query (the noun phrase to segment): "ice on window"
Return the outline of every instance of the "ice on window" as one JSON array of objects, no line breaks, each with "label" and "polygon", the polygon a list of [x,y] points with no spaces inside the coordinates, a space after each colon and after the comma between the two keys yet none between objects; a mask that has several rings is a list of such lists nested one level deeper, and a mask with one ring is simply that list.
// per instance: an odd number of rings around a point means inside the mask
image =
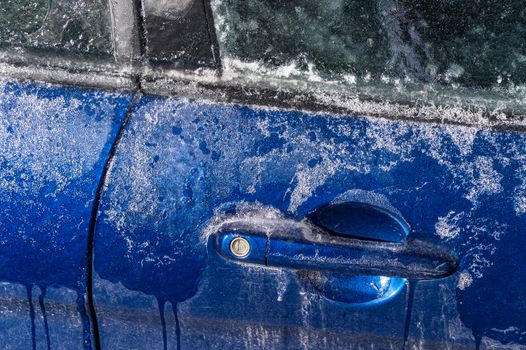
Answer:
[{"label": "ice on window", "polygon": [[515,86],[526,83],[526,6],[523,0],[484,0],[473,2],[442,0],[285,0],[212,0],[212,4],[221,52],[226,70],[251,71],[261,74],[268,73],[313,80],[335,80],[346,84],[363,83],[397,84],[406,82],[443,85],[451,87],[486,88]]},{"label": "ice on window", "polygon": [[3,0],[0,9],[0,43],[4,46],[43,49],[47,52],[61,51],[61,55],[75,56],[73,55],[102,57],[112,55],[111,13],[108,0],[84,0],[80,1],[58,0]]}]

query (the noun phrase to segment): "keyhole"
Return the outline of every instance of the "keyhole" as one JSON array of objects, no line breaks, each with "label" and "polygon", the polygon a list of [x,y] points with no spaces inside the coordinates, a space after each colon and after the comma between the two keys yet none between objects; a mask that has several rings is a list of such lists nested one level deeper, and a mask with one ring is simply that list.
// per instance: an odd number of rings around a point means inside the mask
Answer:
[{"label": "keyhole", "polygon": [[241,237],[237,237],[232,240],[230,245],[230,249],[233,255],[234,255],[241,258],[245,257],[249,254],[250,250],[250,243],[246,239]]}]

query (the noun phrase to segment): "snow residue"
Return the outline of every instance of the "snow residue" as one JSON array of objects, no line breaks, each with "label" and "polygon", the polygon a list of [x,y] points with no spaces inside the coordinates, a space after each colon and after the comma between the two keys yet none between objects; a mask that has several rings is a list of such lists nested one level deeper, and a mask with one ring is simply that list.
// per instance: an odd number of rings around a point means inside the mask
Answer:
[{"label": "snow residue", "polygon": [[[255,155],[242,160],[243,170],[251,173],[248,183],[244,183],[247,193],[254,193],[258,185],[265,181],[269,181],[269,177],[262,177],[269,166],[274,165],[277,159],[284,161],[288,159],[292,164],[299,158],[303,157],[307,154],[313,154],[313,158],[306,163],[300,163],[292,167],[283,167],[283,171],[291,174],[290,186],[286,194],[290,196],[289,212],[295,213],[304,202],[311,197],[314,192],[339,170],[355,171],[361,173],[367,173],[370,169],[368,154],[365,149],[355,149],[350,153],[349,149],[352,145],[351,137],[356,131],[343,125],[328,125],[332,132],[347,137],[340,142],[326,141],[318,131],[313,131],[291,128],[287,123],[283,123],[283,131],[273,134],[286,142],[283,147],[275,147],[263,155]],[[271,124],[268,118],[258,120],[255,124],[259,132],[268,139],[272,134],[270,127],[277,127],[275,123]],[[352,156],[352,161],[346,162],[341,159]]]},{"label": "snow residue", "polygon": [[[316,150],[318,157],[309,165],[301,163],[296,165],[289,189],[290,199],[289,212],[295,213],[307,199],[330,178],[335,176],[340,171],[350,171],[366,175],[373,169],[371,160],[374,153],[382,155],[375,158],[377,169],[387,173],[402,164],[414,161],[416,148],[430,156],[447,169],[458,182],[466,184],[465,197],[477,206],[481,196],[500,193],[503,189],[501,184],[502,176],[495,168],[495,162],[506,162],[506,157],[477,156],[473,161],[473,144],[478,136],[488,138],[488,134],[482,135],[479,129],[473,127],[432,125],[412,123],[403,123],[378,119],[367,123],[364,135],[354,128],[344,128],[340,125],[329,126],[335,133],[347,136],[337,142],[333,140],[326,141],[318,132],[311,132],[312,136],[302,135],[286,126],[279,136],[288,141],[289,145],[294,146],[291,152],[287,152],[282,148],[277,148],[262,156],[254,156],[243,160],[244,168],[255,171],[247,188],[248,193],[254,193],[259,183],[264,180],[260,176],[274,159],[288,159],[292,161],[299,156]],[[267,118],[256,122],[259,131],[267,137],[272,133],[268,130],[271,126]],[[466,160],[459,162],[459,156]]]},{"label": "snow residue", "polygon": [[455,213],[454,211],[450,211],[445,217],[439,217],[437,222],[435,226],[436,233],[443,239],[451,239],[455,237],[460,233],[461,229],[457,224],[464,215],[463,213]]},{"label": "snow residue", "polygon": [[373,123],[367,128],[366,133],[367,137],[371,140],[372,145],[371,149],[378,149],[399,155],[400,158],[404,160],[410,160],[407,156],[407,152],[410,151],[410,147],[399,142],[399,139],[409,132],[412,125],[410,124],[401,124],[394,128],[392,121],[382,120],[377,121],[379,122]]},{"label": "snow residue", "polygon": [[244,330],[243,339],[245,349],[264,349],[269,347],[273,345],[273,343],[279,335],[267,328],[261,325],[246,325]]},{"label": "snow residue", "polygon": [[[348,150],[351,140],[337,144],[332,144],[328,142],[313,141],[309,143],[306,139],[304,142],[314,148],[318,149],[318,156],[322,159],[314,166],[301,164],[296,167],[295,174],[290,184],[290,203],[288,211],[292,213],[296,212],[305,201],[310,198],[316,189],[324,185],[329,178],[335,175],[337,171],[345,170],[364,174],[369,173],[370,169],[367,152],[360,150],[351,153]],[[341,157],[348,157],[352,160],[348,162],[343,161]]]},{"label": "snow residue", "polygon": [[378,166],[383,172],[389,172],[398,165],[405,162],[409,162],[414,158],[411,154],[412,144],[417,140],[409,140],[409,144],[400,143],[400,139],[410,132],[411,124],[401,124],[394,128],[391,121],[384,120],[380,120],[376,123],[372,123],[366,130],[366,134],[371,144],[369,151],[375,150],[388,153],[394,156],[393,158],[384,157],[379,161]]},{"label": "snow residue", "polygon": [[507,226],[493,219],[482,217],[477,214],[477,208],[473,206],[469,212],[461,212],[451,211],[446,215],[438,218],[435,226],[436,234],[443,239],[447,241],[451,241],[457,247],[459,256],[461,256],[465,267],[464,272],[462,272],[458,286],[463,287],[470,285],[475,278],[482,278],[484,269],[493,265],[492,257],[495,253],[498,246],[497,242],[501,239],[502,235],[506,233]]},{"label": "snow residue", "polygon": [[315,189],[323,185],[328,178],[335,174],[336,170],[340,164],[335,163],[329,159],[324,158],[321,164],[318,165],[313,168],[303,167],[305,166],[299,166],[297,170],[291,185],[293,189],[290,199],[289,212],[296,212],[300,205],[309,198]]},{"label": "snow residue", "polygon": [[113,111],[115,107],[107,100],[100,99],[93,115],[87,113],[85,104],[75,98],[70,99],[60,96],[46,98],[30,92],[18,93],[7,89],[3,82],[0,86],[0,109],[2,116],[0,120],[0,148],[2,152],[1,159],[7,166],[0,169],[0,188],[14,192],[38,194],[52,182],[55,190],[49,196],[55,196],[66,189],[71,182],[92,170],[100,154],[93,151],[102,149],[108,136],[111,129],[111,118],[104,118],[94,123],[97,113],[102,115],[103,111]]},{"label": "snow residue", "polygon": [[300,292],[301,303],[301,307],[300,311],[303,328],[300,332],[300,343],[301,349],[306,350],[310,348],[309,335],[309,328],[311,328],[311,320],[312,314],[311,310],[316,303],[313,299],[317,297],[317,296],[303,289]]},{"label": "snow residue", "polygon": [[525,214],[526,212],[526,196],[524,192],[526,192],[526,191],[522,190],[525,191],[521,193],[517,195],[516,195],[514,204],[515,212],[518,214]]},{"label": "snow residue", "polygon": [[468,272],[463,272],[461,273],[460,273],[458,281],[457,286],[460,290],[463,290],[470,286],[473,282],[473,278],[471,274]]},{"label": "snow residue", "polygon": [[343,78],[347,83],[352,84],[356,84],[357,80],[357,77],[355,75],[349,74],[345,74],[344,73]]},{"label": "snow residue", "polygon": [[[491,219],[474,217],[468,218],[466,216],[465,222],[461,224],[470,232],[469,237],[467,237],[462,245],[464,251],[461,253],[467,266],[466,271],[470,272],[473,277],[482,278],[484,269],[493,265],[492,257],[495,253],[496,249],[496,243],[506,231],[506,226],[498,222],[494,222],[492,227],[488,229],[488,224]],[[480,241],[486,239],[486,244]]]},{"label": "snow residue", "polygon": [[456,145],[461,155],[465,156],[471,153],[473,148],[473,144],[478,132],[477,128],[464,127],[452,126],[447,126],[446,128],[450,137],[452,142]]},{"label": "snow residue", "polygon": [[498,350],[502,349],[502,350],[506,349],[507,350],[524,350],[526,345],[514,343],[504,343],[494,339],[484,336],[481,341],[481,348],[486,349],[494,349]]},{"label": "snow residue", "polygon": [[279,269],[276,278],[277,276],[277,286],[276,290],[277,294],[277,301],[282,303],[284,295],[286,293],[288,286],[290,282],[290,278],[288,274],[288,272],[286,272],[282,269]]},{"label": "snow residue", "polygon": [[[160,222],[159,217],[186,210],[175,226],[159,226],[158,235],[169,235],[168,242],[186,242],[200,233],[195,251],[205,246],[209,237],[224,225],[243,223],[268,234],[275,232],[276,223],[285,221],[298,227],[303,224],[287,217],[302,217],[316,200],[357,200],[369,196],[373,203],[385,207],[390,200],[404,212],[411,212],[412,198],[419,202],[431,235],[434,226],[438,235],[462,257],[462,272],[452,288],[464,289],[474,284],[493,263],[493,256],[499,247],[499,240],[508,230],[505,224],[481,212],[482,207],[491,206],[491,198],[500,199],[499,193],[506,190],[508,166],[516,166],[523,142],[522,138],[501,138],[498,133],[467,127],[393,121],[384,119],[340,117],[276,111],[201,104],[173,99],[150,102],[142,106],[131,130],[147,134],[138,141],[132,135],[124,138],[121,145],[127,152],[113,186],[112,198],[116,199],[112,221],[131,248],[146,251],[152,249],[154,259],[163,260],[155,256],[155,250],[136,238],[126,213],[140,213],[146,222]],[[273,300],[288,302],[288,288],[295,278],[276,272],[270,291]],[[246,278],[269,272],[265,269],[250,268]],[[341,179],[339,193],[325,194],[333,189],[333,181]],[[194,191],[193,203],[184,193],[185,185]],[[162,189],[166,193],[163,206],[156,208]],[[456,196],[440,202],[443,193]],[[210,159],[213,150],[221,154],[216,160]],[[433,211],[425,207],[428,201],[433,205]],[[515,177],[519,178],[522,170],[517,170]],[[412,168],[420,173],[411,175]],[[151,255],[145,254],[145,259],[151,259]]]},{"label": "snow residue", "polygon": [[517,215],[521,215],[526,214],[526,165],[522,165],[516,172],[517,178],[521,179],[521,183],[515,188],[514,193],[514,209]]},{"label": "snow residue", "polygon": [[373,191],[369,191],[358,189],[351,189],[341,194],[335,198],[334,202],[355,202],[367,204],[385,209],[392,213],[397,215],[399,220],[404,222],[407,227],[411,226],[403,217],[402,213],[395,207],[392,204],[386,196]]},{"label": "snow residue", "polygon": [[[255,61],[247,62],[225,56],[222,61],[224,70],[217,83],[229,85],[233,83],[256,87],[264,87],[289,92],[303,92],[309,94],[309,101],[334,108],[342,108],[353,114],[382,117],[399,117],[416,121],[421,120],[446,121],[474,126],[515,125],[526,126],[526,118],[520,115],[513,118],[504,112],[505,107],[520,109],[526,100],[526,95],[523,90],[518,90],[519,97],[502,96],[493,96],[487,93],[485,99],[475,92],[458,90],[446,91],[440,86],[425,88],[401,84],[399,79],[384,79],[382,86],[370,83],[366,76],[359,80],[353,75],[332,76],[328,78],[319,74],[311,63],[307,64],[307,69],[300,69],[296,61],[277,67],[267,67],[264,63]],[[400,100],[410,100],[416,103],[412,105],[396,102]],[[372,96],[372,100],[364,99],[363,96]]]},{"label": "snow residue", "polygon": [[[329,81],[320,76],[312,63],[308,63],[306,69],[301,69],[298,62],[292,61],[287,64],[276,67],[268,67],[262,62],[254,61],[248,62],[233,58],[225,57],[221,59],[224,71],[222,78],[227,81],[237,80],[243,77],[256,81],[264,77],[272,77],[273,80],[278,79],[288,80],[290,83],[304,85],[305,82],[312,83],[337,84],[338,80]],[[348,80],[353,78],[346,76]]]},{"label": "snow residue", "polygon": [[520,329],[517,327],[512,326],[505,329],[501,329],[493,328],[490,330],[497,332],[505,334],[511,333],[520,332]]},{"label": "snow residue", "polygon": [[[455,310],[455,314],[454,318],[443,317],[447,320],[447,329],[448,341],[450,338],[452,345],[456,342],[461,343],[469,343],[474,344],[475,340],[470,329],[463,323],[457,310]],[[456,308],[456,304],[452,295],[449,300],[449,304],[454,305],[455,309]],[[425,350],[425,347],[420,349]],[[449,348],[454,349],[453,346]]]},{"label": "snow residue", "polygon": [[[201,237],[202,242],[206,244],[209,236],[219,231],[222,227],[237,223],[241,223],[255,227],[261,232],[265,232],[270,235],[275,227],[276,223],[279,222],[296,226],[301,224],[294,221],[285,219],[282,213],[273,207],[266,206],[258,202],[251,203],[241,202],[236,203],[226,203],[221,207],[215,210],[215,214],[206,226]],[[224,209],[235,207],[236,213],[235,215],[229,214],[224,214]]]},{"label": "snow residue", "polygon": [[500,183],[503,176],[493,169],[493,159],[488,157],[478,157],[475,162],[472,172],[473,181],[472,182],[473,186],[466,197],[469,200],[475,205],[477,205],[479,197],[483,195],[494,194],[501,192],[503,189]]}]

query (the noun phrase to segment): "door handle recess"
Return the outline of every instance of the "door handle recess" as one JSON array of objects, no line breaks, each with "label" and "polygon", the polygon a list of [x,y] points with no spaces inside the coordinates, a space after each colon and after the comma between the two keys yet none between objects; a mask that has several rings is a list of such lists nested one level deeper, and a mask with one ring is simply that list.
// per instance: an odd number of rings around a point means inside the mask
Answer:
[{"label": "door handle recess", "polygon": [[388,277],[398,277],[421,280],[442,278],[451,275],[456,271],[458,264],[457,258],[444,248],[417,240],[407,240],[401,243],[374,241],[352,238],[332,236],[320,229],[296,222],[290,223],[287,219],[273,223],[266,223],[264,230],[246,222],[231,223],[214,233],[215,249],[227,259],[271,267],[287,268],[298,270],[322,271],[353,275],[378,275]]}]

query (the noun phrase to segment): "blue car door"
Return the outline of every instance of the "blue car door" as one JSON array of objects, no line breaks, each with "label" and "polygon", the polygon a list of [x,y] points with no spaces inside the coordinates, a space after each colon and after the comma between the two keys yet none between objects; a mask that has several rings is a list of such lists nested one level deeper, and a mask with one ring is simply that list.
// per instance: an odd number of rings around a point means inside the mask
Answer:
[{"label": "blue car door", "polygon": [[0,13],[0,30],[2,79],[0,85],[0,349],[91,349],[94,345],[92,337],[92,316],[88,286],[90,259],[89,250],[94,221],[93,212],[100,180],[114,141],[130,107],[133,87],[131,76],[124,67],[127,61],[124,50],[115,48],[112,35],[112,13],[109,2],[93,0],[71,3],[67,1],[3,1]]},{"label": "blue car door", "polygon": [[526,81],[523,2],[484,1],[474,4],[416,1],[246,1],[230,0],[159,2],[146,0],[140,3],[143,57],[140,81],[142,94],[117,140],[103,180],[94,231],[92,289],[97,323],[96,337],[103,349],[520,349],[526,347],[524,250],[526,146],[523,85]]}]

